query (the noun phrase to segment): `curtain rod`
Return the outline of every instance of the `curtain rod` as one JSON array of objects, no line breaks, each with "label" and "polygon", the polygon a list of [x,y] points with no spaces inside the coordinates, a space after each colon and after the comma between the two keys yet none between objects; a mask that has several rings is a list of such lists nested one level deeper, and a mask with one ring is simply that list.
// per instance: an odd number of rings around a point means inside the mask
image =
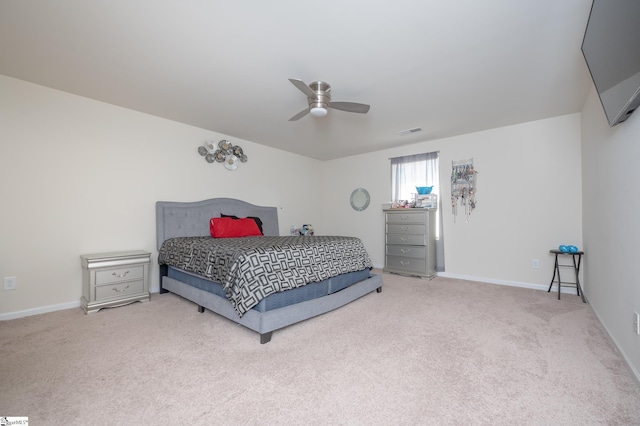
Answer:
[{"label": "curtain rod", "polygon": [[395,157],[390,157],[387,159],[391,160],[397,158],[401,158],[416,155],[426,154],[437,153],[439,154],[440,152],[440,150],[436,150],[436,151],[425,152],[416,154],[412,154]]}]

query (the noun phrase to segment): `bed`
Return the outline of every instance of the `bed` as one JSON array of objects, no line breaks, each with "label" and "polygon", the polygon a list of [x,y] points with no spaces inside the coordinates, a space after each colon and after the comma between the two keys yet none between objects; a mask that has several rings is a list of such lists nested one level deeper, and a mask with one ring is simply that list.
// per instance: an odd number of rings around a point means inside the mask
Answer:
[{"label": "bed", "polygon": [[[207,309],[258,333],[263,344],[271,340],[273,331],[325,313],[343,306],[373,291],[381,292],[382,282],[380,275],[371,273],[371,263],[360,240],[353,237],[293,236],[279,237],[277,207],[258,206],[233,198],[216,198],[195,202],[176,202],[160,201],[156,203],[156,226],[160,273],[160,293],[171,292],[195,303],[200,313]],[[211,238],[212,222],[222,216],[230,216],[236,219],[254,218],[261,228],[261,235],[243,238]],[[319,259],[329,262],[330,266],[318,267]],[[242,252],[235,252],[235,246],[246,246]],[[278,257],[278,262],[271,265],[269,257]],[[295,264],[303,268],[285,266]]]}]

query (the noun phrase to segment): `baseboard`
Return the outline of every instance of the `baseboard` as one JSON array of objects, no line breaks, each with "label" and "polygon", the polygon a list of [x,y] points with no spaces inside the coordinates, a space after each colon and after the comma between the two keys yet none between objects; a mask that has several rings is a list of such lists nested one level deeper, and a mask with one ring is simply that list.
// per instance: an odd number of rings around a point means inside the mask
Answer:
[{"label": "baseboard", "polygon": [[[0,321],[15,319],[25,317],[53,312],[61,310],[79,308],[81,307],[81,303],[79,299],[78,301],[68,302],[55,305],[51,305],[40,307],[19,311],[4,313],[0,314]],[[150,294],[159,293],[159,287],[154,287],[156,288],[151,288]]]},{"label": "baseboard", "polygon": [[[540,284],[503,280],[481,277],[469,276],[444,272],[438,272],[437,276],[441,277],[459,279],[477,282],[516,287],[539,290],[548,291],[550,285],[546,284]],[[574,287],[563,287],[560,292],[575,295],[576,293],[575,285]],[[551,288],[551,292],[557,292],[557,284]]]},{"label": "baseboard", "polygon": [[[533,289],[546,291],[549,285],[526,283],[513,281],[499,280],[488,278],[469,276],[444,272],[438,272],[437,276],[493,284],[494,284]],[[52,312],[60,310],[76,308],[81,306],[79,299],[78,301],[46,306],[25,310],[0,314],[0,321],[13,319]],[[562,288],[562,293],[571,293],[575,294],[575,288]],[[159,293],[159,287],[155,286],[150,289],[150,293]],[[553,286],[552,291],[557,291],[557,287]],[[375,265],[374,268],[381,269],[383,268]]]},{"label": "baseboard", "polygon": [[598,320],[611,340],[623,357],[637,381],[640,385],[640,373],[635,367],[630,357],[629,358],[621,346],[618,343],[603,321],[595,308],[591,305],[593,311],[598,319]]},{"label": "baseboard", "polygon": [[51,305],[19,311],[12,312],[0,314],[0,321],[8,320],[35,315],[43,314],[56,311],[75,308],[80,308],[81,304],[80,300],[77,301],[64,303],[55,305]]}]

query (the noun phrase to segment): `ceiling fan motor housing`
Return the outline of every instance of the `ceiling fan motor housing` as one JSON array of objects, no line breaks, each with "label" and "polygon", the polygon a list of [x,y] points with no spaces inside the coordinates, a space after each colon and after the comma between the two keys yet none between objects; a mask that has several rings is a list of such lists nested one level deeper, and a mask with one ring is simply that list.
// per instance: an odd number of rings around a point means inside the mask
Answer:
[{"label": "ceiling fan motor housing", "polygon": [[331,102],[331,87],[327,82],[321,81],[314,81],[308,85],[299,79],[290,78],[289,81],[297,88],[306,95],[308,102],[308,108],[299,112],[289,119],[289,121],[296,121],[303,117],[309,113],[313,116],[320,117],[327,115],[328,108],[349,112],[365,114],[369,111],[370,105],[351,102]]},{"label": "ceiling fan motor housing", "polygon": [[331,87],[328,83],[321,81],[315,81],[309,84],[310,89],[315,93],[316,97],[315,99],[308,96],[309,107],[310,109],[317,108],[323,108],[326,110],[329,106],[331,99],[330,90],[331,92]]}]

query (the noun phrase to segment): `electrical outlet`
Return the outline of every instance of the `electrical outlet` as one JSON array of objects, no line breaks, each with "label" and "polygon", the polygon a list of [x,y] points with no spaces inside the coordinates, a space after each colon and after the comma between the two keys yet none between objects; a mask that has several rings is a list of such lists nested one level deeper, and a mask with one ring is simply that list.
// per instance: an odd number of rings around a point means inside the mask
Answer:
[{"label": "electrical outlet", "polygon": [[637,335],[640,335],[640,315],[636,310],[634,313],[634,330]]},{"label": "electrical outlet", "polygon": [[535,269],[539,269],[540,265],[539,263],[539,259],[532,259],[532,268]]},{"label": "electrical outlet", "polygon": [[5,277],[4,280],[4,290],[15,290],[17,285],[17,278],[15,277]]}]

